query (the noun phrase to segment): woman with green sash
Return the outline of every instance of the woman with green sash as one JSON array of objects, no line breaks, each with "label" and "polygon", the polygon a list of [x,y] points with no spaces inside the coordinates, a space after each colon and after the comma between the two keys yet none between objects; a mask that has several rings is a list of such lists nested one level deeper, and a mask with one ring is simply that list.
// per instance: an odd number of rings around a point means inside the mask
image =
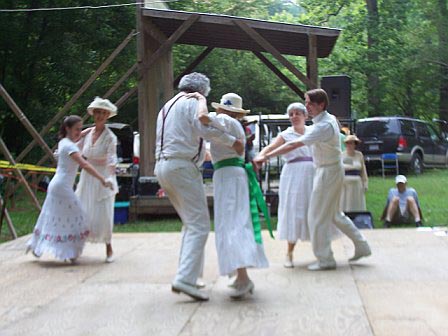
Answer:
[{"label": "woman with green sash", "polygon": [[[222,276],[237,274],[230,296],[235,299],[243,298],[246,294],[254,292],[254,285],[247,274],[247,268],[267,268],[269,265],[264,252],[259,225],[258,209],[252,207],[252,214],[250,203],[257,202],[249,197],[254,188],[249,189],[249,179],[255,176],[251,166],[244,163],[244,155],[238,155],[232,148],[213,140],[210,148],[214,170],[213,180],[214,192],[214,212],[215,238],[220,272]],[[202,123],[219,129],[235,137],[244,141],[245,137],[244,129],[238,120],[250,111],[242,109],[242,98],[235,93],[228,93],[223,96],[220,103],[211,103],[217,112],[199,116]]]}]

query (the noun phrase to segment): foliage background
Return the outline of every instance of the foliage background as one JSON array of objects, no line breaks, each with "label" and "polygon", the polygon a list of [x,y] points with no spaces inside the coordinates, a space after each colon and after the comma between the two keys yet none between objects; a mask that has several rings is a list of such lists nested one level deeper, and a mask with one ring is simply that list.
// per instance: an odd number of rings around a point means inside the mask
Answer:
[{"label": "foliage background", "polygon": [[[382,115],[406,115],[429,119],[440,116],[447,120],[448,79],[447,0],[338,0],[328,1],[306,0],[183,0],[168,4],[173,9],[217,13],[262,19],[339,28],[343,31],[330,58],[319,60],[319,76],[345,74],[352,78],[352,108],[355,117]],[[0,13],[0,81],[38,130],[65,104],[102,62],[135,26],[135,8],[131,6],[118,8],[20,13]],[[257,113],[283,113],[287,104],[300,99],[250,53],[222,49],[213,51],[197,70],[206,73],[211,79],[213,88],[208,101],[217,101],[223,93],[231,91],[239,93],[244,99],[244,105]],[[70,114],[82,114],[94,96],[104,94],[113,84],[136,60],[136,45],[134,40],[71,109]],[[16,156],[31,139],[4,102],[0,100],[0,135]],[[0,0],[0,8],[26,8],[116,4],[119,0],[68,0],[61,2],[50,0]],[[175,45],[174,50],[174,72],[175,76],[201,52],[202,47]],[[121,110],[115,121],[130,123],[137,129],[137,101],[134,96]],[[115,101],[136,82],[135,77],[111,97]],[[296,57],[288,58],[304,71],[304,60]],[[32,162],[42,154],[36,148],[26,159]],[[56,128],[45,138],[50,144],[54,143]],[[293,80],[294,75],[282,70]],[[377,8],[376,12],[367,8]]]}]

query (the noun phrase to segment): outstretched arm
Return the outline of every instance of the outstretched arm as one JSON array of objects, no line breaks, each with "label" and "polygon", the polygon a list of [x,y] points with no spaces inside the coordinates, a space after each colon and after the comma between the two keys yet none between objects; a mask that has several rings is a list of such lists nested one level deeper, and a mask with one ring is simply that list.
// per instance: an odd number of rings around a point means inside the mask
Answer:
[{"label": "outstretched arm", "polygon": [[96,178],[101,182],[103,186],[112,189],[112,184],[111,182],[106,180],[106,178],[101,175],[92,165],[83,158],[79,152],[75,152],[71,154],[70,153],[70,157],[78,163],[80,167]]},{"label": "outstretched arm", "polygon": [[275,149],[267,153],[260,155],[261,153],[254,159],[254,161],[258,167],[264,162],[266,162],[269,158],[278,156],[284,154],[285,154],[297,148],[304,146],[305,144],[298,139],[292,141],[286,142],[282,145]]}]

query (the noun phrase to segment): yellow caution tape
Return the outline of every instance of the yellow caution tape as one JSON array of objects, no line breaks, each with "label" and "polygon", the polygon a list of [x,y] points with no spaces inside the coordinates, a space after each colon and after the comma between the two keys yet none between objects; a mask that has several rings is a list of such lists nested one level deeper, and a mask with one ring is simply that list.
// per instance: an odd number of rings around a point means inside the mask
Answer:
[{"label": "yellow caution tape", "polygon": [[32,171],[39,172],[47,172],[54,173],[56,172],[56,168],[52,168],[48,167],[40,166],[29,164],[25,164],[19,163],[15,165],[13,165],[8,161],[0,160],[0,169],[16,169]]}]

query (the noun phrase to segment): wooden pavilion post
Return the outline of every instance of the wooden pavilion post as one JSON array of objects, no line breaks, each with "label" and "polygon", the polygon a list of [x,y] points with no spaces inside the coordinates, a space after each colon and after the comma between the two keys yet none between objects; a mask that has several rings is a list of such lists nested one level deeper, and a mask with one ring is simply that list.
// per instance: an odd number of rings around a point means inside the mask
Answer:
[{"label": "wooden pavilion post", "polygon": [[[314,85],[315,88],[319,87],[318,73],[318,69],[317,46],[317,36],[313,34],[308,35],[309,50],[307,58],[307,76],[311,81]],[[312,89],[314,87],[308,87],[308,89]]]},{"label": "wooden pavilion post", "polygon": [[149,176],[154,175],[156,139],[156,129],[157,115],[163,104],[173,96],[173,85],[172,46],[199,17],[199,15],[193,15],[180,26],[170,37],[163,41],[163,33],[157,30],[155,25],[148,24],[147,30],[143,26],[150,20],[142,16],[141,8],[137,9],[137,25],[139,33],[138,40],[138,44],[139,83],[138,87],[140,147],[140,176]]},{"label": "wooden pavilion post", "polygon": [[[37,210],[41,211],[41,206],[35,195],[32,190],[27,181],[20,170],[16,168],[14,168],[14,170],[18,177],[20,182],[22,183],[25,188],[26,191],[30,197],[33,203]],[[1,137],[0,139],[0,150],[8,161],[13,165],[15,166],[16,162]]]}]

